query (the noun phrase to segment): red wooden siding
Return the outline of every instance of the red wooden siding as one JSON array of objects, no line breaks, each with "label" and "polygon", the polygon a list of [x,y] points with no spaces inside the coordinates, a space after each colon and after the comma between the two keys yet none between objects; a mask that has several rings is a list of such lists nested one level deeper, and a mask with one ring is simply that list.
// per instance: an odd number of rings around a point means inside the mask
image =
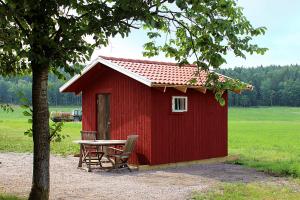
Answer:
[{"label": "red wooden siding", "polygon": [[136,132],[139,136],[135,152],[135,154],[130,162],[144,164],[150,164],[151,158],[151,92],[150,88],[130,78],[104,66],[99,65],[93,74],[89,73],[85,76],[92,76],[85,79],[88,80],[85,85],[80,87],[85,89],[82,92],[82,102],[83,116],[82,120],[83,126],[83,130],[97,130],[96,101],[96,95],[100,93],[110,93],[110,108],[111,126],[110,131],[111,135],[111,139],[126,139],[128,135]]},{"label": "red wooden siding", "polygon": [[[165,93],[162,92],[152,87],[152,159],[152,164],[157,164],[179,162],[184,161],[205,159],[208,158],[226,156],[227,154],[227,105],[222,107],[215,101],[214,96],[211,92],[204,94],[194,90],[188,89],[186,94],[180,92],[174,89],[168,88]],[[188,96],[188,111],[181,113],[172,113],[172,96]],[[227,94],[224,94],[225,98],[227,99]]]},{"label": "red wooden siding", "polygon": [[[112,139],[126,139],[127,135],[137,133],[139,137],[134,157],[130,161],[137,164],[159,164],[204,159],[208,158],[226,156],[227,154],[227,106],[221,107],[214,98],[213,93],[209,92],[204,94],[192,89],[188,89],[186,94],[171,88],[168,88],[165,93],[155,88],[151,88],[107,67],[103,66],[99,64],[90,72],[84,75],[84,78],[80,80],[80,88],[84,88],[82,92],[83,126],[83,130],[97,130],[96,96],[100,93],[110,93],[110,108],[111,126],[110,131]],[[183,113],[172,113],[172,96],[188,96],[188,111]],[[227,103],[227,94],[225,94],[226,101]]]}]

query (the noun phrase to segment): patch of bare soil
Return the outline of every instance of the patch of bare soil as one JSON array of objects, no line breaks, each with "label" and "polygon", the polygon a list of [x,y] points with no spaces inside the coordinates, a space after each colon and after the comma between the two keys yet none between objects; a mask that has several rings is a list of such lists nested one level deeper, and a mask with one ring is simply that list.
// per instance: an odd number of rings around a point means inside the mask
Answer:
[{"label": "patch of bare soil", "polygon": [[[174,168],[165,170],[139,171],[130,172],[126,171],[119,173],[96,170],[90,173],[81,169],[77,169],[78,158],[70,157],[52,156],[50,161],[51,181],[50,199],[60,200],[107,199],[107,200],[114,199],[131,199],[136,200],[145,199],[156,199],[165,200],[170,199],[174,200],[179,199],[188,199],[193,191],[203,191],[215,186],[219,183],[226,182],[242,182],[247,183],[254,182],[272,184],[289,185],[288,178],[277,177],[273,177],[255,170],[236,165],[226,164],[204,164],[187,167]],[[15,194],[22,196],[27,196],[30,192],[32,173],[32,154],[8,153],[0,153],[0,191]]]}]

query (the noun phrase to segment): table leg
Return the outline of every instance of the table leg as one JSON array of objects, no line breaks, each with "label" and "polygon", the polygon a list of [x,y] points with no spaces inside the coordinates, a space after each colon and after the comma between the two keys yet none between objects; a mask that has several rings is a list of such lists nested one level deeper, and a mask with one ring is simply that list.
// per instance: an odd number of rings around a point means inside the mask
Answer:
[{"label": "table leg", "polygon": [[80,146],[80,153],[79,160],[78,167],[82,167],[82,162],[83,152],[83,148],[81,143]]}]

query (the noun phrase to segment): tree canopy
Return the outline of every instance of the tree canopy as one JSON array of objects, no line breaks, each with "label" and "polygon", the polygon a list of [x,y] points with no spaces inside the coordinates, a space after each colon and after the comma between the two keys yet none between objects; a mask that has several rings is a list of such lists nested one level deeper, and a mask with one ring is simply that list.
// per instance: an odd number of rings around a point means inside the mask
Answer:
[{"label": "tree canopy", "polygon": [[[252,37],[265,33],[265,27],[255,28],[243,15],[242,8],[238,7],[234,0],[167,0],[154,0],[150,1],[132,0],[115,1],[111,0],[101,1],[95,0],[79,1],[71,0],[49,1],[19,0],[0,0],[0,39],[4,44],[0,50],[1,74],[17,74],[31,71],[30,60],[34,59],[41,63],[49,63],[50,70],[60,75],[57,69],[62,67],[65,71],[73,74],[77,68],[71,67],[71,63],[84,63],[96,47],[108,44],[108,38],[119,34],[123,37],[127,36],[132,28],[145,28],[150,41],[145,43],[145,56],[153,56],[163,51],[166,56],[173,57],[182,64],[192,61],[202,68],[207,69],[211,67],[217,68],[226,61],[224,56],[230,51],[240,57],[245,57],[245,52],[252,53],[263,53],[267,50],[251,43]],[[157,45],[154,39],[163,35],[167,37],[164,45]],[[37,52],[31,50],[33,45]],[[91,40],[85,40],[89,35]],[[42,59],[40,53],[44,55]]]}]

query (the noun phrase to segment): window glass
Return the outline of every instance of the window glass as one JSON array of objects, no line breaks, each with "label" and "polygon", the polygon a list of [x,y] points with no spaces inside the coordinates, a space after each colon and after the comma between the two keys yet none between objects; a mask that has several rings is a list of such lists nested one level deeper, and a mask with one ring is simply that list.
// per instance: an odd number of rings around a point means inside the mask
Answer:
[{"label": "window glass", "polygon": [[172,112],[186,112],[187,110],[187,97],[181,96],[173,96],[172,99]]}]

